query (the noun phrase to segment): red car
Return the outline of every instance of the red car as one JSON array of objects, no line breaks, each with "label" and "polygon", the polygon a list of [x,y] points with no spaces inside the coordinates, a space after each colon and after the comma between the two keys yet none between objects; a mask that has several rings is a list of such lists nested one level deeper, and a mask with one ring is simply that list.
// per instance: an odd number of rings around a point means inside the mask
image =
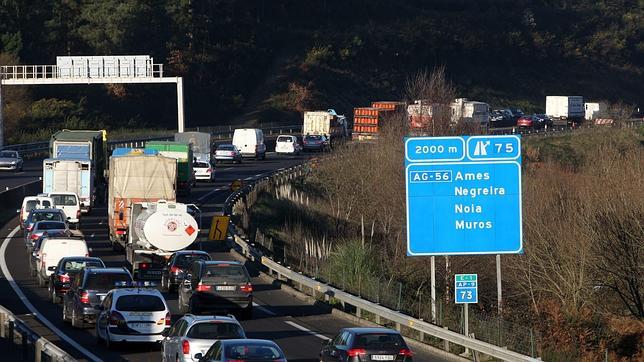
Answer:
[{"label": "red car", "polygon": [[534,120],[533,116],[528,115],[524,115],[517,120],[517,127],[528,128],[533,128],[536,124],[535,120]]}]

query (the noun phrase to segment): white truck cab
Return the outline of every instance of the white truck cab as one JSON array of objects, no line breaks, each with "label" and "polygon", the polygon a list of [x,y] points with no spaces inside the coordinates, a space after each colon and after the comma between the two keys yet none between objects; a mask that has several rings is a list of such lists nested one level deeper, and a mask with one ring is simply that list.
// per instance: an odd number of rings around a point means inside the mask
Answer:
[{"label": "white truck cab", "polygon": [[78,223],[80,222],[81,212],[81,205],[80,200],[77,194],[73,192],[63,191],[58,192],[54,192],[46,194],[54,201],[55,208],[63,210],[67,218],[69,224],[78,227]]}]

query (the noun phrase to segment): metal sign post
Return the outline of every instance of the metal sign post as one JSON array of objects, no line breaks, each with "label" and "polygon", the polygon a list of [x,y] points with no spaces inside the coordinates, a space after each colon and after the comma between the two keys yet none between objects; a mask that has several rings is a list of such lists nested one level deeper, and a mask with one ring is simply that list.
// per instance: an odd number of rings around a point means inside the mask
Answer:
[{"label": "metal sign post", "polygon": [[[464,335],[469,337],[468,303],[474,304],[478,303],[478,282],[477,274],[455,274],[455,304],[463,304],[464,312]],[[465,353],[468,354],[470,350],[466,349]]]}]

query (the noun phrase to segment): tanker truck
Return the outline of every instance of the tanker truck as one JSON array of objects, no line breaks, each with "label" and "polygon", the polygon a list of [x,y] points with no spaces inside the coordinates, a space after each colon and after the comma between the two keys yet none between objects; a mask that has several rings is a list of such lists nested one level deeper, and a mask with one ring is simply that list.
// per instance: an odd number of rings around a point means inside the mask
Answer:
[{"label": "tanker truck", "polygon": [[131,204],[128,240],[126,247],[126,259],[131,268],[133,277],[137,280],[161,280],[162,269],[173,252],[187,248],[196,240],[199,230],[197,222],[188,212],[188,205],[164,200],[153,202],[136,202]]},{"label": "tanker truck", "polygon": [[124,249],[127,244],[131,204],[137,202],[152,202],[160,200],[176,201],[176,186],[177,164],[175,159],[156,154],[151,154],[147,151],[136,149],[127,150],[115,149],[110,159],[108,210],[108,218],[109,236],[114,250]]}]

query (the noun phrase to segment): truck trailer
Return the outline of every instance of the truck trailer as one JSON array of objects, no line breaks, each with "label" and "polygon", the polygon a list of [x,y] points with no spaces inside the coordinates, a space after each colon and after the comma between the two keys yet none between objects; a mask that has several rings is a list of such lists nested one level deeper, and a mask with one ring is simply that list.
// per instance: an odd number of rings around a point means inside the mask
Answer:
[{"label": "truck trailer", "polygon": [[191,245],[196,239],[200,231],[197,222],[188,212],[188,206],[181,203],[169,202],[165,200],[159,200],[154,202],[135,202],[131,204],[128,232],[128,240],[125,247],[126,253],[126,259],[131,268],[133,277],[138,280],[160,280],[163,268],[170,256],[176,251],[184,249]]},{"label": "truck trailer", "polygon": [[77,160],[71,159],[45,159],[43,162],[43,193],[70,192],[74,192],[79,198],[80,205],[82,213],[88,213],[94,207],[96,197],[94,183],[94,174],[91,161],[87,159],[81,159]]},{"label": "truck trailer", "polygon": [[128,236],[131,204],[137,202],[152,202],[160,200],[176,201],[177,163],[175,159],[156,154],[143,154],[139,152],[131,152],[120,155],[110,157],[110,169],[108,207],[108,219],[109,235],[113,250],[124,249],[128,240]]},{"label": "truck trailer", "polygon": [[182,132],[180,133],[175,133],[174,138],[174,142],[184,143],[188,143],[192,145],[193,156],[199,161],[210,163],[211,155],[211,134],[202,132]]},{"label": "truck trailer", "polygon": [[331,145],[347,137],[347,121],[345,115],[338,115],[334,109],[329,109],[325,111],[308,111],[304,113],[304,116],[302,132],[303,135],[324,135],[330,138]]},{"label": "truck trailer", "polygon": [[585,116],[584,101],[582,96],[546,96],[546,115],[552,119],[554,126],[562,126],[573,125],[583,120]]},{"label": "truck trailer", "polygon": [[175,159],[177,164],[177,192],[187,195],[190,194],[192,188],[195,183],[195,178],[193,170],[193,154],[192,145],[189,143],[185,143],[169,141],[152,141],[146,142],[145,149],[148,150],[156,150],[161,155]]}]

